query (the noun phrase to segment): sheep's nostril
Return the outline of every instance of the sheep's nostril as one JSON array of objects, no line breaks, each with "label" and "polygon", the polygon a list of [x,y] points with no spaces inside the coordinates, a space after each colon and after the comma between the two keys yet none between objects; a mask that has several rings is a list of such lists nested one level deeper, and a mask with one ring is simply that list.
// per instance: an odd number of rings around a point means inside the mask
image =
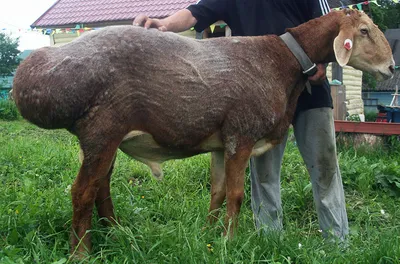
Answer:
[{"label": "sheep's nostril", "polygon": [[394,74],[394,67],[395,66],[391,65],[389,67],[390,72],[393,74]]}]

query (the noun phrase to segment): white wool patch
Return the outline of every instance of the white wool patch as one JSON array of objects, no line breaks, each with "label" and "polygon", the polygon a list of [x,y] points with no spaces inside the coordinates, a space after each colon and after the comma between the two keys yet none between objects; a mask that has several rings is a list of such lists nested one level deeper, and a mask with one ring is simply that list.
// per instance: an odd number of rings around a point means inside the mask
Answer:
[{"label": "white wool patch", "polygon": [[229,155],[233,155],[236,154],[237,142],[237,140],[235,136],[228,136],[226,140],[225,149]]}]

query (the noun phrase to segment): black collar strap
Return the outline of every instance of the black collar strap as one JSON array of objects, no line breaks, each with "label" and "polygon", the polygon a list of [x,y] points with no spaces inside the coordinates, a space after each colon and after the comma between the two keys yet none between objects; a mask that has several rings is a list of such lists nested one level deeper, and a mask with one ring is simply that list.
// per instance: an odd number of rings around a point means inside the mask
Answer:
[{"label": "black collar strap", "polygon": [[280,36],[280,37],[288,47],[299,62],[300,63],[303,70],[303,74],[310,76],[314,75],[317,71],[317,68],[315,63],[311,62],[311,61],[307,55],[298,43],[294,38],[289,32],[286,32],[286,33]]}]

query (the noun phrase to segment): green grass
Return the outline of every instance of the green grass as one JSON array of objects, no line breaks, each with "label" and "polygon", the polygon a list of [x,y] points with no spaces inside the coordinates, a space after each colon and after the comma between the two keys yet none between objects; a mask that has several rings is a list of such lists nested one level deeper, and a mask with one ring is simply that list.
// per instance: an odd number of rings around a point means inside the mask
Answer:
[{"label": "green grass", "polygon": [[[294,143],[289,141],[285,155],[282,176],[282,193],[284,212],[284,231],[281,235],[260,236],[255,232],[250,205],[249,178],[246,179],[246,196],[241,212],[239,229],[236,238],[228,242],[221,234],[221,223],[202,231],[205,226],[209,200],[209,155],[200,155],[189,159],[166,162],[164,166],[165,178],[161,183],[154,180],[145,166],[119,152],[111,185],[116,214],[120,219],[120,225],[109,228],[102,227],[95,215],[91,232],[94,247],[91,257],[84,261],[91,263],[353,263],[400,263],[400,204],[397,194],[400,187],[399,149],[359,151],[352,149],[340,149],[339,156],[346,195],[347,208],[351,231],[347,248],[325,242],[318,231],[318,226],[308,174]],[[69,235],[72,213],[70,189],[79,168],[78,157],[79,146],[77,140],[64,130],[49,131],[40,129],[23,121],[0,122],[0,263],[67,263],[69,254]]]},{"label": "green grass", "polygon": [[0,120],[8,120],[6,121],[16,120],[20,119],[20,115],[14,101],[10,100],[2,99],[0,96]]}]

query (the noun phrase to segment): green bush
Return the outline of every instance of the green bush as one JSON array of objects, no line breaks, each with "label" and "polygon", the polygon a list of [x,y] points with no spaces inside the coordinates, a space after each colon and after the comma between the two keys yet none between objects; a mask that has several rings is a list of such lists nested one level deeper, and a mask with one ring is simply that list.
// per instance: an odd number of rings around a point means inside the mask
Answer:
[{"label": "green bush", "polygon": [[369,111],[371,112],[366,112],[365,115],[365,121],[368,122],[375,122],[375,121],[377,117],[377,113],[375,112]]},{"label": "green bush", "polygon": [[7,120],[9,121],[14,120],[18,120],[20,117],[20,115],[16,106],[14,102],[10,100],[0,100],[0,120]]},{"label": "green bush", "polygon": [[377,85],[377,81],[376,80],[371,74],[367,72],[363,72],[362,79],[363,84],[364,84],[370,89],[375,90]]},{"label": "green bush", "polygon": [[360,117],[358,114],[355,114],[348,116],[346,120],[349,121],[357,122],[361,122]]}]

